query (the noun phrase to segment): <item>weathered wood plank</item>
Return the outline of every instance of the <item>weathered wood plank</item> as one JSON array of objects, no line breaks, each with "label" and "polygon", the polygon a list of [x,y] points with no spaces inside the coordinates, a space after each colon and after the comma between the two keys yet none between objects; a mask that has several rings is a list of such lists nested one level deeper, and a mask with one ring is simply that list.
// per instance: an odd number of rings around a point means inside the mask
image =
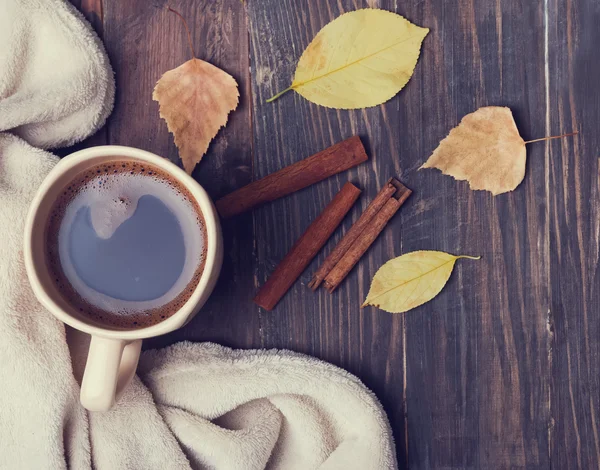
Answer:
[{"label": "weathered wood plank", "polygon": [[551,345],[552,376],[550,397],[552,412],[551,443],[552,467],[558,469],[585,469],[600,468],[600,272],[599,264],[600,210],[600,168],[598,152],[600,141],[597,126],[600,116],[600,67],[597,60],[597,45],[600,38],[600,5],[596,2],[582,2],[550,0],[548,24],[549,69],[548,134],[577,128],[581,133],[577,138],[548,143],[545,157],[549,168],[548,177],[551,299],[548,311],[549,325],[553,333]]},{"label": "weathered wood plank", "polygon": [[[109,143],[137,147],[151,151],[178,162],[178,153],[164,121],[159,117],[157,103],[152,100],[152,89],[162,74],[191,58],[184,27],[177,16],[165,10],[165,2],[149,2],[137,0],[124,2],[104,2],[104,39],[116,74],[117,92],[115,108],[108,125]],[[220,131],[193,175],[215,199],[250,181],[252,177],[252,152],[249,91],[248,39],[245,6],[238,0],[221,0],[208,2],[191,2],[177,1],[168,3],[186,18],[190,26],[195,50],[198,57],[224,69],[238,81],[241,96],[240,107],[231,114],[227,127]],[[223,271],[215,292],[201,313],[186,328],[165,337],[147,342],[147,346],[156,346],[183,339],[196,340],[211,340],[238,347],[259,346],[259,316],[251,302],[254,292],[254,256],[252,215],[245,215],[223,225],[226,248]]]},{"label": "weathered wood plank", "polygon": [[[529,165],[527,179],[514,193],[494,198],[488,193],[470,191],[465,183],[457,182],[435,171],[411,172],[407,183],[415,187],[415,213],[402,213],[402,251],[431,248],[450,252],[483,255],[482,261],[460,263],[444,292],[437,299],[406,316],[406,375],[409,449],[408,460],[411,468],[548,468],[547,441],[548,406],[547,402],[546,293],[542,267],[549,253],[543,234],[548,224],[544,213],[539,210],[540,196],[544,194],[544,165]],[[538,118],[543,102],[543,50],[541,46],[543,13],[539,5],[484,2],[461,2],[448,9],[448,3],[430,2],[403,6],[402,13],[433,30],[423,50],[420,92],[408,95],[401,123],[406,130],[415,129],[414,136],[397,140],[397,151],[410,169],[417,167],[461,117],[481,106],[499,104],[512,107],[523,135],[543,135],[543,121]],[[523,84],[540,93],[523,93]],[[523,60],[523,44],[527,44],[527,60]],[[530,154],[534,158],[541,153],[534,149]]]},{"label": "weathered wood plank", "polygon": [[[447,381],[460,376],[461,392],[454,397],[464,418],[457,421],[465,448],[449,446],[450,463],[475,468],[548,468],[547,426],[549,422],[546,313],[548,277],[544,269],[548,261],[547,216],[544,210],[545,170],[541,147],[528,149],[530,161],[525,181],[515,192],[494,198],[486,193],[466,192],[466,201],[459,197],[460,248],[481,253],[485,258],[466,274],[458,273],[457,281],[465,299],[457,312],[464,319],[457,319],[457,326],[466,327],[456,340],[462,367],[454,372],[450,368]],[[487,2],[467,9],[457,19],[466,37],[458,53],[444,52],[443,56],[453,55],[452,63],[459,64],[453,74],[457,76],[468,69],[470,78],[454,89],[459,117],[469,111],[466,96],[473,96],[472,109],[482,105],[501,104],[512,107],[522,134],[526,137],[536,137],[544,134],[544,124],[540,118],[544,100],[543,35],[543,11],[540,3],[512,4]],[[438,411],[446,414],[453,402],[442,403],[437,396]],[[445,465],[438,450],[438,467]],[[450,38],[444,38],[445,47],[454,41]],[[446,436],[452,443],[453,432],[446,432]]]},{"label": "weathered wood plank", "polygon": [[[543,93],[524,95],[523,83],[543,91],[542,9],[538,6],[503,6],[499,3],[446,5],[431,1],[396,5],[385,2],[294,3],[296,2],[249,2],[253,74],[256,169],[259,177],[354,132],[362,134],[373,155],[372,162],[346,176],[364,186],[365,205],[385,179],[397,173],[416,193],[334,296],[319,291],[315,300],[305,287],[309,274],[263,322],[266,345],[298,349],[323,357],[358,374],[383,399],[394,427],[400,462],[413,468],[548,468],[548,378],[545,307],[547,303],[543,266],[549,253],[544,235],[548,220],[539,207],[539,195],[544,196],[544,165],[530,169],[527,182],[513,194],[494,199],[489,194],[472,192],[465,186],[435,172],[415,171],[459,117],[485,104],[505,104],[514,107],[523,135],[543,135],[545,123],[538,117],[543,105]],[[263,100],[289,84],[297,58],[319,28],[343,11],[374,5],[399,12],[417,23],[432,28],[413,78],[399,96],[382,106],[362,111],[336,111],[317,107],[292,94],[270,105]],[[482,262],[461,264],[441,297],[404,317],[359,308],[373,273],[385,260],[405,252],[425,248],[484,255]],[[321,184],[256,212],[260,282],[344,179],[340,177],[326,184]],[[520,60],[524,42],[528,44],[528,61]]]},{"label": "weathered wood plank", "polygon": [[[367,292],[370,277],[382,261],[400,253],[402,240],[399,234],[402,224],[400,214],[395,217],[358,265],[332,296],[323,288],[314,293],[307,286],[312,274],[388,179],[396,175],[402,180],[407,166],[399,158],[398,136],[400,128],[399,102],[406,94],[393,100],[390,104],[361,111],[338,111],[315,106],[292,92],[271,104],[264,103],[266,99],[290,84],[298,57],[319,29],[341,13],[357,8],[356,2],[296,2],[286,0],[249,2],[254,119],[255,176],[260,177],[355,134],[362,136],[371,158],[367,163],[255,211],[259,284],[263,282],[296,239],[346,181],[351,181],[363,188],[363,194],[349,218],[318,257],[272,313],[263,313],[264,346],[290,348],[314,355],[339,365],[358,375],[378,396],[388,411],[394,430],[401,467],[406,466],[403,350],[406,318],[359,307]],[[415,210],[410,199],[399,213],[411,213]],[[408,88],[419,94],[418,79],[409,84]],[[423,72],[419,64],[416,76]]]}]

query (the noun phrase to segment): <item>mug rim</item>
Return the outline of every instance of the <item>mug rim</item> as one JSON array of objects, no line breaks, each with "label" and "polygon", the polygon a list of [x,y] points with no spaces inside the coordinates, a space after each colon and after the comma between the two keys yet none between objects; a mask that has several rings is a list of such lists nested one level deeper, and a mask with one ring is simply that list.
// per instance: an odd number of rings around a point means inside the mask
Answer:
[{"label": "mug rim", "polygon": [[[133,147],[114,145],[105,145],[83,149],[63,157],[46,176],[30,204],[25,223],[24,242],[24,261],[29,282],[36,297],[44,307],[50,311],[56,318],[76,329],[90,334],[108,338],[129,340],[142,339],[161,335],[175,330],[182,326],[199,310],[210,294],[221,269],[222,240],[219,219],[215,206],[203,187],[182,169],[167,159],[151,152]],[[206,228],[207,240],[207,247],[205,265],[198,283],[189,299],[170,317],[153,325],[137,329],[127,329],[119,330],[88,323],[65,311],[48,291],[41,280],[40,269],[47,273],[47,266],[36,266],[33,257],[34,230],[41,217],[45,231],[48,215],[39,210],[41,203],[56,186],[60,179],[68,170],[81,166],[83,171],[84,163],[95,165],[94,160],[102,157],[125,157],[140,159],[156,166],[165,171],[179,182],[192,194],[202,213]]]}]

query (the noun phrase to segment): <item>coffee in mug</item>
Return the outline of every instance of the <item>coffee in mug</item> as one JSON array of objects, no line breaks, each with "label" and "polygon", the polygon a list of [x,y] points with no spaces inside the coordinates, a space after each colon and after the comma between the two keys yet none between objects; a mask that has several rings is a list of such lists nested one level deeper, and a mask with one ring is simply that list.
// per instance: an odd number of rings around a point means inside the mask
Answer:
[{"label": "coffee in mug", "polygon": [[93,411],[107,411],[114,405],[134,376],[144,339],[166,334],[182,327],[198,313],[215,287],[223,259],[223,243],[217,211],[205,190],[180,168],[162,157],[140,149],[111,145],[83,149],[61,159],[47,175],[33,198],[25,223],[23,252],[26,271],[33,291],[40,303],[59,320],[91,336],[80,392],[82,406]]},{"label": "coffee in mug", "polygon": [[195,290],[203,271],[207,252],[206,224],[199,206],[186,187],[160,168],[140,160],[117,157],[85,170],[74,177],[63,190],[52,206],[46,229],[46,258],[53,281],[66,302],[99,325],[119,329],[145,328],[165,320],[179,310]]}]

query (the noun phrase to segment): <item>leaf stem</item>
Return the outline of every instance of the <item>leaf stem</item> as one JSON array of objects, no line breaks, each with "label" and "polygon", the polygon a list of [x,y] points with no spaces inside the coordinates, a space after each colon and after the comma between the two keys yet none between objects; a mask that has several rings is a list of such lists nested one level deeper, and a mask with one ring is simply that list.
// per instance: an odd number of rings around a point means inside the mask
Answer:
[{"label": "leaf stem", "polygon": [[579,131],[573,131],[575,132],[560,135],[547,137],[526,141],[523,143],[528,144],[543,141],[547,141],[549,140],[567,137],[577,135]]},{"label": "leaf stem", "polygon": [[455,257],[457,258],[455,259],[463,259],[480,260],[481,258],[481,256],[475,256],[463,255],[459,255]]},{"label": "leaf stem", "polygon": [[187,36],[189,45],[193,58],[197,58],[194,50],[192,41],[191,37],[191,33],[186,20],[185,19],[179,12],[170,7],[170,5],[167,5],[167,9],[171,12],[177,14],[175,15],[179,16],[183,23],[187,32]]},{"label": "leaf stem", "polygon": [[267,103],[270,103],[274,101],[280,97],[287,92],[293,89],[293,86],[291,86],[278,93],[272,97],[266,100]]}]

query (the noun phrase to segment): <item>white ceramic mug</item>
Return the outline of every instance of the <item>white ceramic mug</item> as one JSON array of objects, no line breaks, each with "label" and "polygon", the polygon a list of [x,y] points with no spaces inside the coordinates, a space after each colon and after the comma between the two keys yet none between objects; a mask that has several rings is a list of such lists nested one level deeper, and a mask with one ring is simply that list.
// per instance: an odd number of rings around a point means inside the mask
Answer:
[{"label": "white ceramic mug", "polygon": [[[223,255],[223,243],[217,211],[205,190],[193,179],[177,166],[165,159],[149,152],[133,148],[120,146],[99,146],[78,151],[62,159],[51,171],[43,182],[32,202],[25,225],[24,256],[27,274],[33,290],[40,303],[60,320],[74,328],[92,336],[80,394],[81,403],[85,408],[95,411],[103,411],[111,408],[134,376],[140,354],[142,339],[166,334],[183,326],[198,312],[211,293],[216,283],[221,267]],[[207,240],[207,250],[205,266],[198,284],[188,301],[174,314],[160,323],[140,329],[118,329],[102,325],[78,311],[65,300],[53,282],[47,266],[45,245],[47,220],[52,206],[60,193],[76,175],[91,167],[119,157],[146,162],[162,169],[187,188],[199,206],[206,224]]]}]

